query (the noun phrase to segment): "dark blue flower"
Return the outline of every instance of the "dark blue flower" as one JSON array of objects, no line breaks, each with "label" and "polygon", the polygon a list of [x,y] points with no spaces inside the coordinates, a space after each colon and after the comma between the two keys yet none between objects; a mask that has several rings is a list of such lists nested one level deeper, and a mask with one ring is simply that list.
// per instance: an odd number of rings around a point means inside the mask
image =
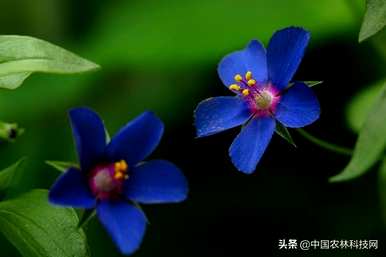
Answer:
[{"label": "dark blue flower", "polygon": [[122,253],[131,254],[138,248],[142,240],[146,226],[146,219],[144,214],[134,203],[142,203],[147,204],[181,202],[187,197],[188,188],[186,179],[179,169],[170,162],[163,160],[154,160],[146,162],[141,161],[152,153],[158,144],[162,136],[164,128],[162,121],[150,112],[145,112],[130,122],[117,133],[110,142],[106,144],[106,132],[102,121],[97,114],[86,108],[78,108],[70,111],[70,118],[80,163],[80,170],[73,168],[68,169],[55,183],[49,192],[49,199],[51,203],[78,208],[96,208],[98,218],[109,233]]},{"label": "dark blue flower", "polygon": [[319,102],[310,88],[304,82],[294,82],[291,87],[289,84],[301,61],[310,37],[310,33],[301,28],[289,27],[274,33],[266,50],[258,40],[252,40],[245,49],[234,52],[224,57],[219,64],[218,73],[222,81],[232,92],[236,93],[235,97],[227,96],[210,98],[203,101],[199,104],[195,112],[195,124],[198,137],[208,136],[240,125],[244,125],[240,133],[233,142],[229,150],[229,154],[233,163],[237,169],[245,173],[251,173],[255,170],[257,165],[271,139],[276,127],[276,120],[287,127],[296,128],[308,125],[318,119],[320,112]]}]

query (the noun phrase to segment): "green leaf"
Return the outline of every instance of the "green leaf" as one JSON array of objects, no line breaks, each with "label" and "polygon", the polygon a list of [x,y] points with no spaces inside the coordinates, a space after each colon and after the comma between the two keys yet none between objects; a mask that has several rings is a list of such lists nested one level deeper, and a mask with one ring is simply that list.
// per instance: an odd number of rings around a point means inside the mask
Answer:
[{"label": "green leaf", "polygon": [[79,165],[75,163],[60,161],[51,161],[47,160],[46,163],[48,165],[56,169],[61,172],[65,172],[66,171],[70,168],[73,168],[80,169]]},{"label": "green leaf", "polygon": [[27,77],[28,78],[31,74],[31,72],[23,72],[21,73],[17,73],[9,75],[0,76],[0,88],[15,89],[21,85]]},{"label": "green leaf", "polygon": [[36,72],[66,74],[81,73],[97,69],[99,66],[72,53],[62,48],[40,39],[24,36],[2,35],[0,38],[0,87],[10,89],[14,89],[20,86],[23,82],[31,73]]},{"label": "green leaf", "polygon": [[367,116],[370,111],[372,106],[375,102],[378,96],[382,90],[383,85],[386,81],[381,81],[367,87],[354,96],[346,107],[345,111],[346,113],[346,119],[347,123],[352,130],[357,133],[359,132],[365,121]]},{"label": "green leaf", "polygon": [[379,32],[379,31],[383,29],[386,24],[386,1],[384,0],[367,0],[366,8],[366,12],[363,20],[359,35],[359,42],[361,42],[365,40]]},{"label": "green leaf", "polygon": [[355,146],[353,155],[347,167],[339,174],[329,179],[332,182],[336,182],[343,181],[355,178],[363,174],[372,167],[374,163],[378,160],[383,153],[386,145],[386,84],[384,84],[382,91],[376,102],[372,107],[362,128]]},{"label": "green leaf", "polygon": [[315,86],[323,83],[323,81],[302,81],[309,87],[314,87]]},{"label": "green leaf", "polygon": [[31,192],[24,194],[17,198],[11,200],[0,202],[0,230],[9,241],[18,249],[22,256],[27,257],[82,257],[89,256],[89,253],[85,235],[82,229],[76,228],[79,220],[74,210],[70,208],[61,208],[50,205],[47,198],[48,193],[47,190],[32,190]]},{"label": "green leaf", "polygon": [[276,125],[276,133],[283,138],[288,142],[295,147],[297,147],[290,133],[286,127],[284,126],[279,122],[277,122]]},{"label": "green leaf", "polygon": [[25,160],[25,158],[23,158],[21,159],[12,165],[1,171],[0,172],[0,191],[2,195],[4,195],[7,189],[8,189],[13,186],[16,180],[17,180],[18,172],[19,171],[23,168],[23,164]]},{"label": "green leaf", "polygon": [[385,156],[380,166],[379,172],[378,175],[378,188],[380,196],[380,198],[379,196],[381,202],[382,216],[385,226],[386,224],[386,156]]}]

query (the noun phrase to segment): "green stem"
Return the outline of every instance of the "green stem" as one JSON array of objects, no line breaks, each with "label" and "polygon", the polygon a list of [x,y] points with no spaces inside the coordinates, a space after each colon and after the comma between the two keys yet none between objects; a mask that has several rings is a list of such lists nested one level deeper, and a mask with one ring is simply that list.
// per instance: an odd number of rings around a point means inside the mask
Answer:
[{"label": "green stem", "polygon": [[297,129],[296,131],[305,138],[311,142],[327,150],[340,154],[344,155],[351,156],[353,151],[351,149],[344,147],[331,143],[327,142],[312,135],[302,129]]},{"label": "green stem", "polygon": [[94,209],[92,210],[85,210],[82,216],[80,222],[79,220],[78,228],[83,228],[88,224],[90,220],[94,218],[96,214],[96,210]]}]

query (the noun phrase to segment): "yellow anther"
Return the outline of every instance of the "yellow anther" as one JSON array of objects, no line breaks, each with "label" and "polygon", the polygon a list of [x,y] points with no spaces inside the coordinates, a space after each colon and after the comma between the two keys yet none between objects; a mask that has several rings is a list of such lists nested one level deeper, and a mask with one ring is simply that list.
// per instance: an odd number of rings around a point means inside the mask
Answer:
[{"label": "yellow anther", "polygon": [[235,81],[239,82],[242,81],[243,78],[242,77],[240,74],[236,74],[234,78],[235,80]]},{"label": "yellow anther", "polygon": [[123,178],[125,174],[127,171],[128,166],[126,162],[123,160],[120,161],[115,163],[114,166],[114,177],[115,179],[119,179]]},{"label": "yellow anther", "polygon": [[251,71],[247,71],[245,75],[246,80],[249,81],[252,77],[252,72]]},{"label": "yellow anther", "polygon": [[114,165],[115,171],[117,171],[121,170],[121,163],[120,162],[116,162]]},{"label": "yellow anther", "polygon": [[244,96],[248,96],[249,94],[249,90],[248,89],[244,89],[242,92],[242,93]]},{"label": "yellow anther", "polygon": [[116,179],[120,179],[124,177],[123,173],[119,172],[117,172],[114,174],[114,178]]},{"label": "yellow anther", "polygon": [[238,91],[239,89],[240,91],[240,86],[237,85],[237,84],[233,84],[229,86],[229,89]]},{"label": "yellow anther", "polygon": [[251,86],[255,85],[256,83],[257,82],[253,79],[249,79],[247,82],[248,85]]},{"label": "yellow anther", "polygon": [[122,171],[126,171],[128,167],[127,163],[123,160],[121,160],[120,163],[120,167]]}]

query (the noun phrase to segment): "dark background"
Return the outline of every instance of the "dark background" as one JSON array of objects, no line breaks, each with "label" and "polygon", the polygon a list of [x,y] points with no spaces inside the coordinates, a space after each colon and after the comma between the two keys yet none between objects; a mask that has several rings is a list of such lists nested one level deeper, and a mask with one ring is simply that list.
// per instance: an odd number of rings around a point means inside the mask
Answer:
[{"label": "dark background", "polygon": [[[352,97],[359,91],[381,79],[385,63],[371,42],[358,44],[357,39],[365,1],[248,0],[162,1],[22,0],[1,0],[0,34],[23,34],[42,38],[66,48],[101,65],[103,69],[93,74],[66,76],[37,74],[28,79],[22,87],[15,91],[0,91],[0,119],[17,122],[26,128],[26,133],[13,144],[0,144],[1,167],[5,167],[23,156],[28,156],[27,171],[14,195],[37,187],[48,188],[59,174],[44,164],[44,160],[76,160],[67,113],[69,108],[77,106],[90,106],[102,115],[111,135],[133,117],[148,109],[155,111],[165,122],[166,130],[162,142],[151,158],[164,158],[176,163],[188,177],[190,185],[189,199],[183,204],[144,206],[150,223],[141,248],[134,256],[366,256],[385,256],[385,233],[377,180],[376,168],[359,179],[348,183],[328,184],[328,178],[342,170],[350,158],[326,151],[305,140],[295,131],[291,131],[298,147],[294,148],[276,134],[255,173],[251,175],[240,174],[231,164],[227,152],[232,141],[240,129],[235,129],[207,138],[195,139],[192,115],[196,104],[208,97],[230,94],[217,77],[216,66],[221,57],[231,51],[242,48],[252,38],[259,38],[266,44],[275,30],[292,25],[303,26],[311,31],[312,39],[295,79],[302,80],[324,80],[323,84],[314,88],[322,107],[321,118],[306,130],[317,136],[348,147],[354,146],[356,135],[347,123],[346,107]],[[278,250],[278,239],[379,240],[379,250]],[[120,256],[110,239],[96,219],[87,229],[92,256]],[[0,256],[18,256],[17,251],[1,236]]]}]

